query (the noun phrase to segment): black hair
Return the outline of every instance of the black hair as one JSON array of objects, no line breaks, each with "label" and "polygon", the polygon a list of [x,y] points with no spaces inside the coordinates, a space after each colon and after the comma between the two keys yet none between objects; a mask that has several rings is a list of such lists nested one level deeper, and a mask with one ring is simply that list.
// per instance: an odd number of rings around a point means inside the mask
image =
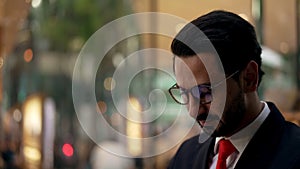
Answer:
[{"label": "black hair", "polygon": [[[253,26],[248,22],[238,15],[227,11],[217,10],[206,14],[192,21],[183,28],[176,36],[173,40],[171,46],[171,50],[174,55],[180,57],[188,57],[196,55],[197,53],[206,52],[205,45],[200,47],[203,42],[209,40],[215,49],[218,54],[223,65],[224,70],[226,74],[230,74],[238,70],[243,70],[251,60],[255,61],[258,65],[258,72],[259,74],[258,85],[260,84],[262,77],[264,73],[261,69],[261,52],[262,50],[257,40],[256,34]],[[195,31],[191,31],[191,25],[201,30],[206,37],[199,37],[199,35],[195,34]],[[197,51],[191,49],[189,44],[196,44]],[[191,48],[195,49],[195,45]]]}]

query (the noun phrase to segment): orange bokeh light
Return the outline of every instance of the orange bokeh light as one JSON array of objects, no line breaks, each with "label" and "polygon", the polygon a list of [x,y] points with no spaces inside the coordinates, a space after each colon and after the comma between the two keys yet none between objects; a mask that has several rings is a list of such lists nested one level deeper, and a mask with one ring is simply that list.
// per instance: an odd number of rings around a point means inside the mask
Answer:
[{"label": "orange bokeh light", "polygon": [[28,48],[30,49],[27,49],[25,50],[23,55],[24,59],[26,62],[30,62],[33,58],[33,53],[32,49]]},{"label": "orange bokeh light", "polygon": [[107,104],[103,101],[99,101],[98,103],[98,107],[99,109],[97,110],[101,112],[98,112],[102,114],[106,113],[107,109]]}]

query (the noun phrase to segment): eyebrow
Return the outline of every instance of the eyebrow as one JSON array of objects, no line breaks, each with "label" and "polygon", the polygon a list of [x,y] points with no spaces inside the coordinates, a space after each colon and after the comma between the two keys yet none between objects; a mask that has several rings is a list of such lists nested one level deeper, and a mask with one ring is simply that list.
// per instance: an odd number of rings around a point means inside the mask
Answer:
[{"label": "eyebrow", "polygon": [[188,90],[196,86],[206,86],[211,87],[211,83],[209,82],[205,82],[207,83],[199,84],[195,85],[188,89],[182,87],[176,83],[177,86],[182,89],[187,90]]}]

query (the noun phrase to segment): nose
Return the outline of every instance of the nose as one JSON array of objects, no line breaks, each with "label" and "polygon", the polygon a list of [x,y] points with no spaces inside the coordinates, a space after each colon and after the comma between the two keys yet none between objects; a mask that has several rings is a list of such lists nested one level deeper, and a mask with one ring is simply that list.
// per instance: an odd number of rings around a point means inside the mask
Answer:
[{"label": "nose", "polygon": [[189,112],[190,116],[196,119],[199,114],[209,113],[207,112],[209,112],[209,108],[210,104],[200,104],[200,100],[196,99],[194,99],[191,95],[190,93],[189,98],[189,102],[187,106],[187,108]]}]

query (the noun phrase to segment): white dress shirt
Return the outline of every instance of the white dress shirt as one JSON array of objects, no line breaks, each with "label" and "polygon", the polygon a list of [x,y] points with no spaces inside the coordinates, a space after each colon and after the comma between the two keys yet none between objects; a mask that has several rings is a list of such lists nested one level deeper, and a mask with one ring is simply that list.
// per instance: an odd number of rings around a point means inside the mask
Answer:
[{"label": "white dress shirt", "polygon": [[[267,103],[262,101],[263,104],[264,102],[264,107],[262,111],[254,121],[230,137],[224,139],[229,139],[233,145],[234,145],[237,150],[238,151],[233,153],[228,157],[227,162],[227,168],[229,169],[233,169],[248,144],[258,129],[270,113],[270,110],[267,104]],[[218,156],[218,142],[223,138],[221,137],[217,137],[215,143],[214,152],[215,152],[210,169],[215,169],[216,167]]]}]

